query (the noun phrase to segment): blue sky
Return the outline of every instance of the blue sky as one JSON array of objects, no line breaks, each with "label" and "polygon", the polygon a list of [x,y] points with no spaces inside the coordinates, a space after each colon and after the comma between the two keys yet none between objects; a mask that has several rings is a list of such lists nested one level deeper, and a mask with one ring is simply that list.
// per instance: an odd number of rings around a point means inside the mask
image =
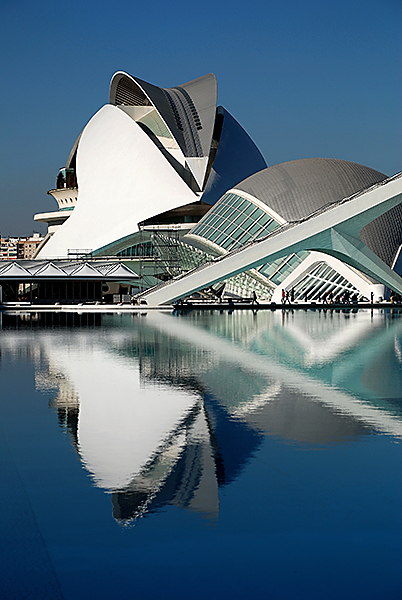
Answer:
[{"label": "blue sky", "polygon": [[44,232],[32,219],[33,213],[57,209],[56,202],[45,192],[54,186],[58,168],[64,165],[76,137],[89,119],[108,99],[109,82],[114,71],[123,70],[159,86],[172,87],[212,71],[218,78],[218,102],[233,114],[255,141],[269,165],[295,159],[318,156],[344,159],[364,164],[390,175],[402,170],[401,132],[402,76],[401,46],[402,4],[401,0],[296,0],[240,2],[221,1],[185,2],[180,0],[144,2],[76,0],[67,2],[56,0],[0,0],[1,102],[0,156],[1,160],[0,231],[2,235],[27,235],[35,229]]}]

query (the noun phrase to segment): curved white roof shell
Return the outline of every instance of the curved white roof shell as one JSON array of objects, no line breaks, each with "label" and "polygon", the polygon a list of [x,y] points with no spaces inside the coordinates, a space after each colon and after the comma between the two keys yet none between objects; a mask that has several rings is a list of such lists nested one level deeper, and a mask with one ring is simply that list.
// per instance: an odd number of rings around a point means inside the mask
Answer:
[{"label": "curved white roof shell", "polygon": [[188,186],[150,138],[137,123],[120,109],[111,105],[106,105],[99,110],[89,122],[82,133],[77,153],[77,170],[79,191],[78,202],[72,214],[64,224],[50,239],[40,252],[38,258],[54,258],[67,256],[69,249],[83,247],[94,250],[132,233],[138,229],[138,223],[147,219],[154,215],[198,200],[198,196]]}]

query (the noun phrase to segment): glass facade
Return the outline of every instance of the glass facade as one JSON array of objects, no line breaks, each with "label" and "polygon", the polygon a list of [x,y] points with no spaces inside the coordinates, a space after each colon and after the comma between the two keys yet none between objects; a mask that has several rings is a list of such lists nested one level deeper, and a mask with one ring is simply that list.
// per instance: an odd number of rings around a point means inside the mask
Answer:
[{"label": "glass facade", "polygon": [[277,287],[285,278],[289,276],[292,271],[309,255],[309,251],[300,251],[300,252],[291,254],[285,258],[282,257],[272,262],[262,266],[259,270],[259,272],[269,279]]},{"label": "glass facade", "polygon": [[310,301],[317,301],[322,300],[324,296],[328,297],[331,293],[334,298],[339,295],[343,295],[346,290],[353,294],[355,293],[360,297],[360,292],[350,282],[331,267],[326,262],[320,262],[308,273],[298,283],[294,288],[295,299],[303,300],[307,298]]},{"label": "glass facade", "polygon": [[197,235],[206,239],[216,244],[228,252],[238,248],[251,241],[258,240],[280,226],[281,225],[262,209],[250,201],[233,193],[226,193],[216,204],[191,231],[191,234]]},{"label": "glass facade", "polygon": [[143,242],[126,248],[121,251],[116,253],[116,255],[121,257],[125,256],[140,257],[150,257],[154,256],[154,249],[153,245],[151,241]]},{"label": "glass facade", "polygon": [[68,188],[72,188],[77,187],[77,179],[75,169],[71,168],[61,168],[57,176],[56,183],[56,189]]},{"label": "glass facade", "polygon": [[[239,248],[249,242],[261,239],[271,232],[280,227],[280,223],[273,219],[269,214],[252,202],[234,193],[226,193],[218,202],[210,212],[205,215],[198,225],[193,228],[190,233],[204,238],[216,244],[228,252]],[[273,286],[277,286],[309,255],[308,251],[301,252],[280,258],[261,267],[257,270],[271,282]]]}]

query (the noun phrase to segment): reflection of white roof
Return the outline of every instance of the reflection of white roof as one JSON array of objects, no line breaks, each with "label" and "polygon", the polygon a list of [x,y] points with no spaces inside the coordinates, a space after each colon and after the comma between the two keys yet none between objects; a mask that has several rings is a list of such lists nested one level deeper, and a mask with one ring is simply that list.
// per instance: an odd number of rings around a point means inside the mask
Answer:
[{"label": "reflection of white roof", "polygon": [[78,335],[68,348],[62,340],[58,345],[54,338],[47,338],[43,343],[53,363],[71,382],[79,398],[80,408],[78,427],[78,442],[80,455],[87,469],[92,473],[97,485],[112,491],[122,489],[130,484],[134,476],[139,475],[172,436],[176,435],[176,451],[178,455],[186,440],[184,435],[178,435],[178,428],[190,411],[199,401],[198,396],[187,391],[149,385],[145,386],[140,380],[139,366],[131,360],[111,353],[98,344],[89,352],[87,337]]}]

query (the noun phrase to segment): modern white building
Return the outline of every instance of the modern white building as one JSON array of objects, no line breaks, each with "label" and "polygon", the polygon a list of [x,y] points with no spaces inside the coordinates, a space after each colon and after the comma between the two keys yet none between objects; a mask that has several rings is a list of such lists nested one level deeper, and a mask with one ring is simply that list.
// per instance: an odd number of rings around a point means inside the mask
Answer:
[{"label": "modern white building", "polygon": [[113,76],[110,86],[110,103],[102,107],[92,118],[82,131],[70,153],[66,166],[60,171],[57,181],[57,189],[50,192],[58,202],[58,212],[35,215],[35,220],[49,222],[48,236],[37,254],[39,258],[55,258],[66,257],[71,249],[85,248],[96,254],[107,248],[108,254],[114,254],[119,241],[135,234],[149,224],[186,224],[186,228],[197,221],[226,190],[239,181],[266,166],[264,159],[248,135],[225,109],[217,106],[217,87],[215,75],[210,74],[172,89],[162,89],[119,71]]},{"label": "modern white building", "polygon": [[[280,301],[282,290],[291,291],[295,299],[315,300],[344,294],[380,298],[386,296],[390,288],[402,292],[400,249],[402,242],[401,178],[395,177],[391,186],[387,176],[369,167],[341,160],[319,158],[303,159],[268,167],[256,146],[237,122],[224,108],[217,106],[217,83],[214,74],[209,74],[174,88],[161,88],[119,71],[111,79],[109,103],[101,108],[83,129],[58,175],[56,189],[48,192],[57,200],[59,211],[35,215],[35,220],[48,222],[48,233],[37,254],[38,258],[52,260],[78,254],[89,254],[93,257],[120,256],[139,275],[138,292],[154,303],[163,303],[210,288],[210,292],[243,297],[255,293],[262,299]],[[373,213],[369,191],[374,186],[382,186],[390,196],[383,198]],[[331,210],[368,190],[354,218],[356,202],[350,202],[346,213]],[[289,229],[303,233],[298,245],[290,244],[293,233],[278,236]],[[341,229],[346,223],[355,238],[346,242]],[[319,222],[321,238],[317,238],[315,214],[327,212]],[[273,244],[264,240],[273,234],[279,247],[271,251]],[[188,273],[204,264],[202,276]],[[339,249],[334,241],[340,235],[343,241]],[[231,259],[232,254],[240,252],[242,257]],[[162,282],[165,289],[153,291]],[[336,212],[340,221],[330,220]],[[225,266],[213,266],[217,259]],[[181,284],[174,282],[179,275]]]}]

